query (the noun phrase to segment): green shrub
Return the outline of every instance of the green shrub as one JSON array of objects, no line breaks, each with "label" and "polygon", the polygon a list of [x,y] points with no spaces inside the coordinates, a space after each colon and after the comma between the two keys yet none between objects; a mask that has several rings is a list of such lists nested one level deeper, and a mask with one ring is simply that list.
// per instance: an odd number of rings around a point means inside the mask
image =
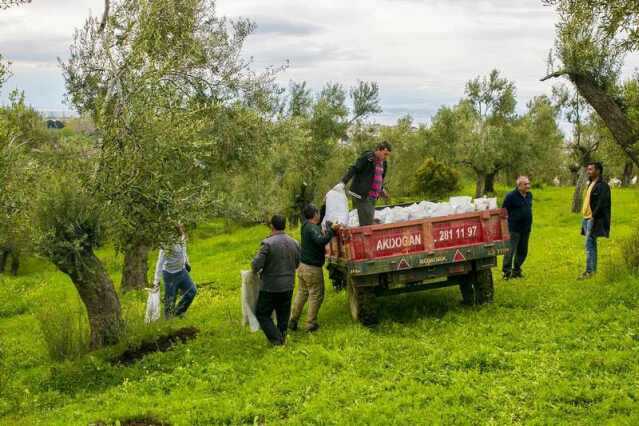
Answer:
[{"label": "green shrub", "polygon": [[637,227],[630,236],[623,240],[621,244],[621,251],[623,254],[623,258],[628,269],[635,274],[639,274],[639,227]]},{"label": "green shrub", "polygon": [[72,302],[60,300],[56,302],[44,304],[36,315],[50,358],[56,361],[61,361],[69,359],[74,359],[88,352],[90,340],[90,331],[86,311],[79,301]]},{"label": "green shrub", "polygon": [[446,165],[431,158],[427,158],[418,169],[416,173],[416,191],[431,199],[442,199],[455,192],[460,190],[460,174],[455,170]]}]

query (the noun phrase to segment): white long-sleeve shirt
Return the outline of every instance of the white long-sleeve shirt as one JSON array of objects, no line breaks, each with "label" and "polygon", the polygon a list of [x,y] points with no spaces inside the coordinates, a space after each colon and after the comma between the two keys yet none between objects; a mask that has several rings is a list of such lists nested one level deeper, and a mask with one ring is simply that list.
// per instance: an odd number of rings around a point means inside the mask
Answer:
[{"label": "white long-sleeve shirt", "polygon": [[186,247],[186,242],[184,241],[172,245],[169,249],[160,249],[156,265],[154,279],[154,285],[158,285],[162,277],[162,272],[165,271],[171,273],[176,273],[182,271],[189,262]]}]

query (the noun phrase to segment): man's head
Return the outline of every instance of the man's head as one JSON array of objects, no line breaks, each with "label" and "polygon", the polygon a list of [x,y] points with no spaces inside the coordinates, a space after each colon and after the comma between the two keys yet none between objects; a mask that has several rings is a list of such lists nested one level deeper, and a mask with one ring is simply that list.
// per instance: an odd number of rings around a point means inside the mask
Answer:
[{"label": "man's head", "polygon": [[586,171],[590,179],[590,180],[594,180],[600,177],[603,173],[603,164],[600,162],[590,162],[592,163],[588,163],[586,167]]},{"label": "man's head", "polygon": [[271,227],[273,231],[284,231],[286,227],[286,220],[284,216],[275,214],[277,215],[272,216],[270,223]]},{"label": "man's head", "polygon": [[392,150],[392,147],[389,142],[385,141],[383,141],[377,145],[374,152],[377,159],[377,160],[382,161],[387,160],[388,156],[389,157]]},{"label": "man's head", "polygon": [[303,210],[303,215],[305,219],[311,223],[315,223],[315,224],[319,223],[320,219],[320,215],[319,211],[314,205],[310,204],[308,204]]},{"label": "man's head", "polygon": [[516,182],[518,190],[523,193],[528,193],[530,190],[530,181],[528,177],[523,175],[518,177]]}]

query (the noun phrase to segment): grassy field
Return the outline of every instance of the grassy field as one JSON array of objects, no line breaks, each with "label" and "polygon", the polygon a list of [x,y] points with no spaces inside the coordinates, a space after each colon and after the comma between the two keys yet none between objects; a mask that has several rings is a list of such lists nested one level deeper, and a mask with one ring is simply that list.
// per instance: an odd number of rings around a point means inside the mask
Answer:
[{"label": "grassy field", "polygon": [[[381,325],[371,330],[350,321],[345,294],[329,291],[320,315],[321,330],[314,334],[294,332],[285,347],[271,349],[261,333],[252,334],[240,324],[239,271],[246,268],[261,239],[269,232],[265,227],[227,229],[219,223],[200,228],[191,238],[190,251],[196,282],[215,281],[214,285],[202,288],[186,318],[145,327],[142,322],[146,293],[127,294],[122,299],[131,334],[117,347],[65,361],[52,361],[44,337],[78,327],[80,303],[70,280],[42,260],[30,259],[19,278],[0,278],[0,366],[0,424],[86,424],[100,421],[110,425],[133,418],[151,417],[175,424],[518,424],[639,424],[639,280],[623,270],[619,242],[639,225],[639,190],[613,189],[613,238],[600,241],[600,273],[593,281],[575,281],[585,264],[579,217],[568,212],[571,189],[549,188],[535,191],[535,221],[524,280],[503,282],[496,271],[495,304],[480,308],[462,308],[458,289],[451,288],[387,298],[381,302]],[[113,366],[108,360],[129,345],[164,329],[195,324],[201,331],[198,338],[164,353],[155,353],[130,366]],[[121,258],[106,248],[100,254],[117,282]]]}]

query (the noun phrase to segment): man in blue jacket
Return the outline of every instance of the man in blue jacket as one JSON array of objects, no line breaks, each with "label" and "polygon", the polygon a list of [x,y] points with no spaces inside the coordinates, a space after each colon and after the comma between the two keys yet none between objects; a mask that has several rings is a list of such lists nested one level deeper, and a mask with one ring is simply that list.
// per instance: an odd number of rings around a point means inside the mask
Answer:
[{"label": "man in blue jacket", "polygon": [[503,273],[505,279],[516,278],[522,278],[522,273],[521,268],[528,254],[528,244],[531,231],[533,218],[532,213],[533,196],[530,190],[530,182],[527,176],[520,176],[517,180],[517,187],[511,192],[506,195],[502,207],[508,211],[508,222],[510,237],[510,252],[504,256],[503,265]]}]

